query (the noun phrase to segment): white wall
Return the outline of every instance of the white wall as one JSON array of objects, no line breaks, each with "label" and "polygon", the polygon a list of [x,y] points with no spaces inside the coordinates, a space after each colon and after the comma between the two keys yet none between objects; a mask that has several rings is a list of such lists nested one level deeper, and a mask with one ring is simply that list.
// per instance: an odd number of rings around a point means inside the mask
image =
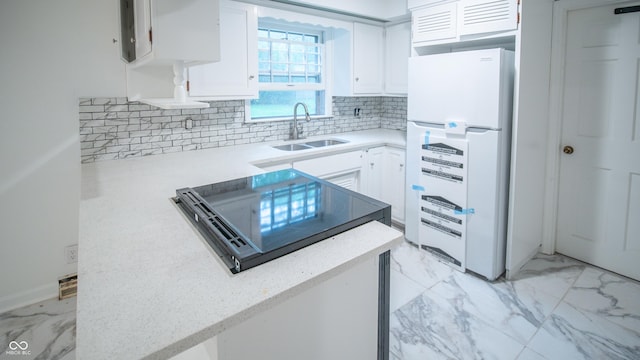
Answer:
[{"label": "white wall", "polygon": [[119,60],[119,44],[111,41],[118,38],[118,0],[1,0],[0,5],[0,80],[0,106],[2,116],[0,126],[0,311],[57,295],[57,277],[77,271],[75,264],[67,265],[64,258],[64,247],[78,242],[78,215],[80,192],[80,169],[78,97],[93,96],[125,96],[124,64]]}]

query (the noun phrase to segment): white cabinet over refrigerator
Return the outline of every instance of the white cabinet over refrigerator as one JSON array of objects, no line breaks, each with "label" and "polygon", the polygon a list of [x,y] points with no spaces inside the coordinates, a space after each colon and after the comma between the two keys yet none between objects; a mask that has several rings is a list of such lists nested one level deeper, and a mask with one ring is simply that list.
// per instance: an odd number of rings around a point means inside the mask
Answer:
[{"label": "white cabinet over refrigerator", "polygon": [[430,252],[443,261],[462,271],[470,270],[492,281],[504,272],[505,266],[510,140],[510,128],[512,112],[513,76],[514,57],[512,52],[500,48],[415,57],[409,58],[409,80],[406,173],[406,236],[407,240]]}]

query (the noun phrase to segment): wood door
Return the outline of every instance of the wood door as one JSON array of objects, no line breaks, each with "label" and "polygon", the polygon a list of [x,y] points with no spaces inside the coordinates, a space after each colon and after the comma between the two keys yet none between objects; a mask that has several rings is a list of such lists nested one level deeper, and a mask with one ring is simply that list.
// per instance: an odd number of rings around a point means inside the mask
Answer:
[{"label": "wood door", "polygon": [[562,135],[560,168],[556,250],[561,253],[636,279],[640,279],[640,184],[640,98],[639,92],[640,44],[640,11],[616,15],[613,9],[640,5],[637,1],[613,6],[609,5],[568,12],[567,28]]}]

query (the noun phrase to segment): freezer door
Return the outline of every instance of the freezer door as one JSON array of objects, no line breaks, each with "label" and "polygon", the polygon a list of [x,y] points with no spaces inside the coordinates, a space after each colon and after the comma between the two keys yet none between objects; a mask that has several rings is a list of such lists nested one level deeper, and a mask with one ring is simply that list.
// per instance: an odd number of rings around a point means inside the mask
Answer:
[{"label": "freezer door", "polygon": [[459,52],[415,57],[409,58],[408,109],[408,120],[444,124],[454,121],[463,122],[469,127],[500,129],[504,127],[504,122],[511,120],[513,84],[513,53],[502,49],[483,50]]}]

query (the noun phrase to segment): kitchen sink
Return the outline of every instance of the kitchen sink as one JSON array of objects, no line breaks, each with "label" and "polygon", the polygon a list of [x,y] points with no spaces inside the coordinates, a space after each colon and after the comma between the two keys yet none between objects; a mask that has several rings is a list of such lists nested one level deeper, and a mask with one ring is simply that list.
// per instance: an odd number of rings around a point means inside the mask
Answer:
[{"label": "kitchen sink", "polygon": [[337,139],[324,139],[320,140],[316,140],[303,143],[299,143],[276,145],[272,146],[273,148],[286,151],[295,151],[322,147],[335,145],[348,143],[348,141]]},{"label": "kitchen sink", "polygon": [[304,144],[300,144],[296,143],[297,144],[287,144],[275,146],[273,146],[273,148],[286,151],[295,151],[299,150],[310,149],[311,147]]},{"label": "kitchen sink", "polygon": [[328,139],[324,140],[319,140],[307,142],[304,144],[313,147],[321,147],[335,145],[347,143],[347,141],[335,139]]}]

